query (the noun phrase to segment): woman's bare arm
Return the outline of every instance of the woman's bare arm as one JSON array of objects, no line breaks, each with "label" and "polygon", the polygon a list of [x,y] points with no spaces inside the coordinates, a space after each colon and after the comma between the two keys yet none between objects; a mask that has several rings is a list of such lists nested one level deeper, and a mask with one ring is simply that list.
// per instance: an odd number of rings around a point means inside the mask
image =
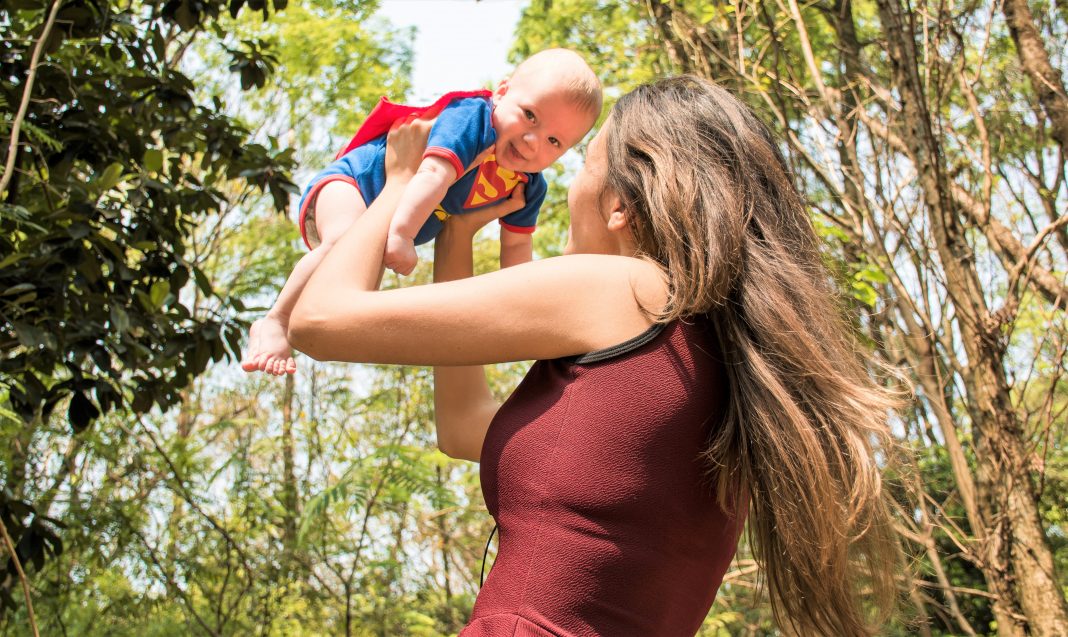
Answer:
[{"label": "woman's bare arm", "polygon": [[[382,292],[373,291],[382,252],[382,238],[388,223],[375,223],[354,227],[324,261],[301,296],[290,322],[290,341],[296,348],[318,360],[425,365],[469,365],[521,360],[558,358],[613,345],[642,332],[650,324],[636,303],[634,289],[648,264],[626,257],[584,255],[543,260],[468,279]],[[363,259],[360,251],[373,251],[377,258]],[[364,238],[359,231],[382,233]]]},{"label": "woman's bare arm", "polygon": [[[500,405],[490,390],[483,365],[468,366],[439,366],[434,368],[435,422],[438,448],[445,454],[455,458],[479,461],[485,435]],[[486,223],[521,208],[523,193],[521,185],[510,199],[489,210],[450,218],[435,241],[434,282],[443,282],[473,277],[473,258],[472,243],[480,228]]]},{"label": "woman's bare arm", "polygon": [[531,234],[519,233],[507,230],[502,227],[500,231],[500,265],[501,269],[532,261],[533,243]]}]

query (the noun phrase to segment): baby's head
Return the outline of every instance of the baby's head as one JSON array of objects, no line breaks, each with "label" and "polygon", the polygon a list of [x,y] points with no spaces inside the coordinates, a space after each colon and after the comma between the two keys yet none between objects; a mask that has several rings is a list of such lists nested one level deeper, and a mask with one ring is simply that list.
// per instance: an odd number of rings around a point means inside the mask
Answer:
[{"label": "baby's head", "polygon": [[523,61],[509,78],[501,82],[493,96],[494,106],[492,121],[497,137],[495,154],[497,162],[501,167],[519,172],[539,172],[552,164],[568,149],[580,141],[592,127],[601,111],[602,96],[600,83],[591,69],[579,55],[566,49],[550,49],[538,53]]}]

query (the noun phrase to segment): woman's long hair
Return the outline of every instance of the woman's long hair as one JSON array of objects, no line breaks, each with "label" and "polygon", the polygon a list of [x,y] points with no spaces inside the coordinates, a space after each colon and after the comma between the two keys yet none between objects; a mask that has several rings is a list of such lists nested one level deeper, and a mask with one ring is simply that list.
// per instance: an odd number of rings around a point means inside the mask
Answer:
[{"label": "woman's long hair", "polygon": [[749,542],[767,577],[773,612],[781,628],[798,633],[846,636],[873,634],[896,598],[894,576],[900,569],[900,551],[874,450],[889,442],[887,416],[897,401],[870,378],[840,307],[831,277],[823,264],[811,220],[786,163],[769,131],[745,105],[719,86],[693,76],[681,76],[645,85],[622,97],[615,106],[607,130],[608,174],[605,186],[619,196],[642,254],[663,266],[669,283],[669,299],[660,321],[706,315],[717,334],[729,386],[725,421],[711,433],[707,454],[721,504],[749,497]]}]

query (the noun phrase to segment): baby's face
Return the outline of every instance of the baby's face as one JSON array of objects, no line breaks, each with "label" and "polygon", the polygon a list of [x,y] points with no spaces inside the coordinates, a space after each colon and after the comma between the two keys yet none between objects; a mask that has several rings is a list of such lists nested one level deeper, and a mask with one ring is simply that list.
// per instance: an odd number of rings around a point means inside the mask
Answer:
[{"label": "baby's face", "polygon": [[501,83],[494,95],[495,106],[492,119],[497,136],[495,151],[497,165],[518,172],[539,172],[551,165],[569,148],[579,142],[594,124],[594,115],[582,112],[546,74],[536,74]]}]

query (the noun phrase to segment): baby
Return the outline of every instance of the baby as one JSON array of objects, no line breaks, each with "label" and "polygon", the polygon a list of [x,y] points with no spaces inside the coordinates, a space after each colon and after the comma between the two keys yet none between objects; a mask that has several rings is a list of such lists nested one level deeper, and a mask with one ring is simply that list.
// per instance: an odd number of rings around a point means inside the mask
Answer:
[{"label": "baby", "polygon": [[[414,112],[436,116],[423,161],[401,196],[389,228],[383,264],[399,274],[408,275],[418,262],[415,246],[434,239],[450,215],[462,214],[501,203],[521,184],[525,184],[525,207],[501,218],[500,261],[503,268],[532,260],[532,234],[547,188],[541,173],[587,134],[600,114],[602,96],[599,81],[584,60],[572,51],[552,48],[529,57],[492,92],[449,93],[427,109],[415,109],[385,102],[376,108],[338,159],[312,179],[300,203],[300,231],[311,251],[300,259],[267,316],[253,323],[242,369],[279,374],[295,372],[296,367],[286,333],[291,309],[324,255],[384,188],[385,133],[392,121]],[[323,186],[338,180],[356,187],[363,201],[353,209],[326,205],[316,208],[316,200]]]}]

